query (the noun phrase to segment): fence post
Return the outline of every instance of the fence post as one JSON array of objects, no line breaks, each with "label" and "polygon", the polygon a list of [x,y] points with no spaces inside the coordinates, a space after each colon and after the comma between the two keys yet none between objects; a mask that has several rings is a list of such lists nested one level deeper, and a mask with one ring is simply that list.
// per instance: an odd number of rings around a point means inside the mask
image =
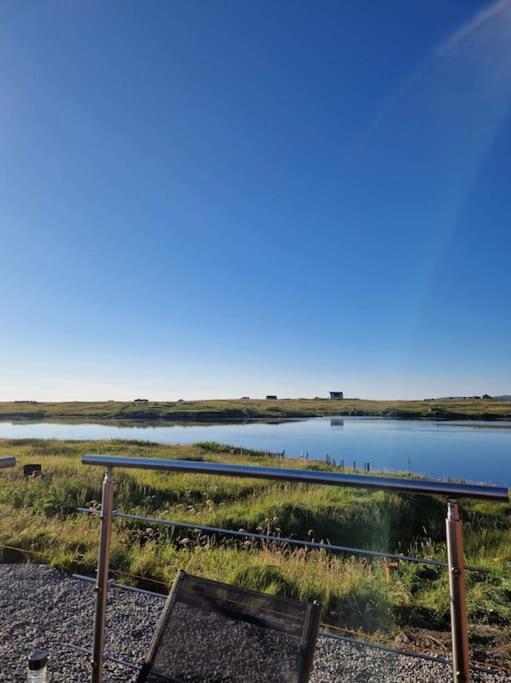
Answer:
[{"label": "fence post", "polygon": [[103,664],[105,644],[105,624],[109,568],[109,557],[112,521],[113,501],[113,475],[112,468],[107,467],[103,481],[102,494],[101,517],[98,563],[95,587],[96,597],[94,624],[93,652],[92,663],[92,683],[102,683],[103,677]]},{"label": "fence post", "polygon": [[446,528],[448,563],[452,643],[452,654],[453,682],[458,683],[469,683],[471,679],[469,660],[468,628],[465,591],[463,534],[457,499],[447,499],[448,509],[446,523]]}]

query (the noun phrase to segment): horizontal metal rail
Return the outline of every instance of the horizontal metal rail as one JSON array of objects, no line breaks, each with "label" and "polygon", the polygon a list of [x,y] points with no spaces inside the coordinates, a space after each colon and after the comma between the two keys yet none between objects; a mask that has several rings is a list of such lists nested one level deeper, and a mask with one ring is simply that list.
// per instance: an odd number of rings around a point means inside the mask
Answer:
[{"label": "horizontal metal rail", "polygon": [[15,457],[7,456],[0,456],[0,470],[1,468],[5,468],[14,467],[16,464],[16,459]]},{"label": "horizontal metal rail", "polygon": [[[346,474],[336,472],[240,465],[214,462],[100,455],[87,454],[82,457],[82,464],[105,466],[100,517],[101,525],[96,586],[96,602],[91,683],[102,683],[105,633],[106,599],[108,587],[110,541],[113,512],[113,469],[117,467],[247,478],[270,480],[284,482],[336,486],[410,494],[442,496],[447,497],[446,533],[452,637],[452,670],[454,683],[471,683],[466,602],[465,595],[463,535],[458,501],[461,497],[499,502],[509,502],[509,491],[504,487],[388,477]],[[296,539],[286,539],[285,542],[297,544]],[[267,539],[283,542],[278,536]],[[338,546],[344,552],[353,550]],[[327,544],[321,544],[327,549],[333,549]],[[138,516],[125,516],[134,520]],[[162,523],[159,519],[151,523]],[[301,545],[314,542],[301,542]]]},{"label": "horizontal metal rail", "polygon": [[[143,668],[140,666],[114,656],[107,652],[103,652],[103,659],[107,660],[119,665],[124,666],[131,669],[135,671],[139,671]],[[83,647],[68,643],[69,646],[73,649],[79,651],[85,655],[89,656],[93,654],[92,649]]]},{"label": "horizontal metal rail", "polygon": [[409,480],[403,478],[344,474],[331,472],[273,467],[248,466],[214,462],[100,455],[87,454],[82,457],[82,464],[101,466],[157,470],[161,471],[208,474],[219,476],[229,476],[262,479],[279,481],[371,489],[410,494],[438,495],[456,499],[467,498],[490,500],[498,502],[508,502],[509,493],[508,488],[484,485],[465,484],[417,479]]},{"label": "horizontal metal rail", "polygon": [[[108,583],[109,587],[113,587],[132,592],[147,595],[154,597],[165,599],[167,598],[167,594],[147,590],[116,582],[114,579],[110,579]],[[90,583],[95,583],[96,579],[85,575],[77,574],[72,574],[72,577],[79,580]]]},{"label": "horizontal metal rail", "polygon": [[[422,558],[401,554],[388,552],[369,550],[320,542],[310,541],[278,536],[206,526],[187,522],[181,522],[124,513],[115,510],[112,515],[119,518],[137,522],[202,531],[210,533],[240,538],[251,538],[265,541],[324,550],[335,553],[346,554],[404,561],[410,563],[447,568],[449,563],[439,560]],[[488,569],[469,565],[465,565],[465,570],[485,574],[489,573]],[[84,508],[80,507],[76,510],[84,513],[100,515],[101,510],[97,508]]]},{"label": "horizontal metal rail", "polygon": [[[360,638],[329,633],[328,631],[320,630],[319,633],[321,636],[352,644],[358,647],[365,647],[380,650],[398,656],[404,656],[441,663],[450,666],[451,660],[440,655],[428,654],[410,651],[400,648],[396,648],[380,643],[374,643]],[[472,672],[495,675],[498,670],[476,665],[471,665]]]}]

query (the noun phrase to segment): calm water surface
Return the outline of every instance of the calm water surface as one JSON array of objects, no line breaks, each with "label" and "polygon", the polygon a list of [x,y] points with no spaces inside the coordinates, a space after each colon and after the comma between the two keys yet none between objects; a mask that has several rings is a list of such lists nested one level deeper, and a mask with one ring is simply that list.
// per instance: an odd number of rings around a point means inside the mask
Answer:
[{"label": "calm water surface", "polygon": [[242,447],[266,450],[274,452],[285,450],[286,456],[293,457],[308,453],[310,459],[324,459],[326,455],[349,466],[363,467],[363,463],[369,462],[372,470],[410,471],[433,477],[451,477],[511,486],[511,422],[499,423],[500,428],[484,427],[495,423],[473,422],[444,423],[433,421],[409,421],[356,417],[320,418],[283,422],[278,424],[255,422],[251,423],[181,424],[174,423],[125,425],[99,424],[0,422],[0,438],[45,438],[68,439],[137,439],[169,444],[181,443],[186,444],[210,440]]}]

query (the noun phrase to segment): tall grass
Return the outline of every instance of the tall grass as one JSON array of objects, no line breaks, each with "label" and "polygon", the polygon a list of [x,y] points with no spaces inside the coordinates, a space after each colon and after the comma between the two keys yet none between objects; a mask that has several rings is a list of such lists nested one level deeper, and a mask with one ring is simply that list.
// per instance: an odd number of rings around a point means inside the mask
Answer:
[{"label": "tall grass", "polygon": [[[388,577],[383,561],[335,555],[323,551],[295,549],[278,544],[223,537],[172,527],[145,525],[117,519],[112,540],[112,568],[121,580],[162,589],[170,583],[178,567],[209,577],[260,590],[304,598],[319,598],[325,607],[325,620],[333,625],[392,634],[407,625],[444,629],[448,626],[449,604],[445,570],[403,563]],[[152,471],[116,470],[115,507],[124,511],[218,527],[247,530],[381,550],[385,552],[405,552],[445,560],[444,502],[431,497],[407,496],[347,489],[177,473],[172,475]],[[102,471],[81,465],[79,457],[84,451],[172,458],[198,458],[198,446],[164,446],[141,442],[110,442],[0,441],[1,453],[18,457],[18,468],[0,472],[0,515],[0,557],[0,561],[46,561],[63,570],[91,572],[96,563],[98,519],[75,512],[78,506],[99,504]],[[489,578],[467,573],[469,615],[474,624],[496,626],[509,634],[511,627],[511,506],[485,503],[463,503],[467,562],[490,568]],[[202,459],[235,462],[240,458],[229,449],[202,445],[199,452]],[[34,461],[42,463],[43,476],[24,480],[20,465]],[[280,463],[255,452],[242,458],[277,467]],[[304,463],[285,462],[285,466],[306,467]],[[314,465],[323,469],[333,469],[324,463]]]}]

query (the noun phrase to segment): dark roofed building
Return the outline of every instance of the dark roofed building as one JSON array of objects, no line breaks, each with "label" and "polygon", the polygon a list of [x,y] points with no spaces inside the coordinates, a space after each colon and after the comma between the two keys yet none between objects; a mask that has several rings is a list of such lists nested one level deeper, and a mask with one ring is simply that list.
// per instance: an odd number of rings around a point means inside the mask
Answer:
[{"label": "dark roofed building", "polygon": [[343,392],[341,391],[330,391],[330,399],[337,400],[342,400],[343,398]]},{"label": "dark roofed building", "polygon": [[277,396],[275,395],[266,395],[266,400],[277,400]]}]

